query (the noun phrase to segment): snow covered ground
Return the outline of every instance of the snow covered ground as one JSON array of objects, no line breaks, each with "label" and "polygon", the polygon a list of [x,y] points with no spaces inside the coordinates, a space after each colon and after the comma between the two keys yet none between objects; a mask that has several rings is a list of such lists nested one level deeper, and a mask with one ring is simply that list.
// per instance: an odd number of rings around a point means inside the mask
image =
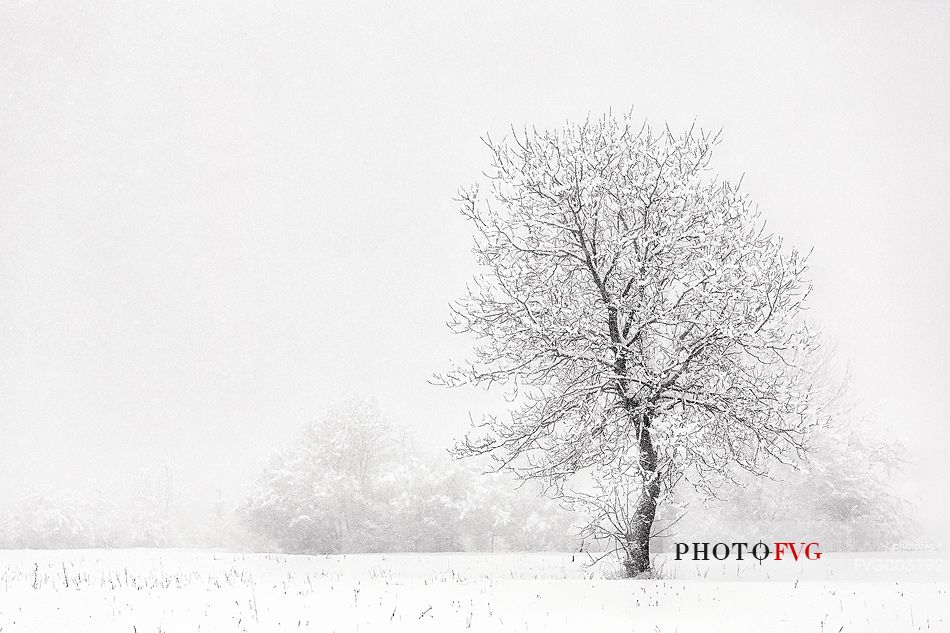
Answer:
[{"label": "snow covered ground", "polygon": [[751,632],[950,631],[950,565],[933,553],[826,554],[820,562],[676,563],[665,558],[660,562],[667,581],[616,581],[613,562],[586,568],[587,557],[557,554],[428,554],[299,556],[156,550],[83,551],[0,551],[0,633],[42,631],[150,633],[237,631],[514,631]]}]

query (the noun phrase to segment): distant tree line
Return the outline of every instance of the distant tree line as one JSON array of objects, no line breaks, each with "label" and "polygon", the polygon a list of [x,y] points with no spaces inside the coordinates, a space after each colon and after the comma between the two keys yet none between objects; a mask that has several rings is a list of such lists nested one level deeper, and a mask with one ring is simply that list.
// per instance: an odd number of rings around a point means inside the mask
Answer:
[{"label": "distant tree line", "polygon": [[352,398],[307,427],[297,442],[275,456],[258,483],[257,488],[240,510],[240,516],[252,531],[282,551],[318,553],[408,551],[447,551],[508,549],[525,550],[577,550],[576,517],[529,486],[520,487],[511,477],[484,475],[471,464],[461,465],[447,456],[426,458],[407,448],[398,429],[386,421],[373,401]]},{"label": "distant tree line", "polygon": [[119,484],[113,482],[90,491],[71,488],[40,487],[26,491],[21,498],[0,508],[0,548],[51,549],[80,548],[182,547],[214,547],[242,549],[253,546],[253,540],[248,532],[237,522],[233,511],[220,495],[206,507],[195,510],[184,507],[187,494],[173,462],[167,460],[160,465],[128,476]]},{"label": "distant tree line", "polygon": [[[19,501],[0,508],[0,548],[58,549],[69,548],[183,547],[315,554],[412,551],[601,551],[607,546],[578,530],[589,522],[590,504],[568,509],[547,498],[533,485],[503,474],[484,474],[484,464],[417,452],[405,430],[387,421],[373,401],[356,397],[328,410],[274,455],[243,502],[236,507],[221,496],[196,512],[185,508],[187,487],[170,461],[89,494],[67,489],[38,489],[27,492]],[[686,480],[679,497],[689,501],[687,514],[671,503],[656,519],[656,549],[668,549],[666,541],[684,539],[713,541],[802,538],[819,541],[830,551],[890,549],[894,544],[917,536],[910,505],[896,492],[895,481],[904,461],[901,445],[858,423],[845,412],[814,441],[807,463],[775,466],[766,477],[737,474],[740,485],[727,487],[713,500],[691,492]]]},{"label": "distant tree line", "polygon": [[[820,541],[828,551],[859,551],[890,550],[896,543],[919,538],[921,528],[914,518],[914,508],[898,491],[896,483],[906,462],[906,455],[902,443],[885,437],[862,421],[854,421],[846,411],[841,418],[826,427],[815,439],[807,461],[793,466],[779,464],[774,466],[765,478],[744,473],[737,476],[739,485],[723,492],[720,498],[699,502],[675,527],[673,531],[697,535],[696,540],[722,540],[740,535],[751,540],[802,538]],[[671,508],[664,518],[671,522],[676,519],[676,508]]]}]

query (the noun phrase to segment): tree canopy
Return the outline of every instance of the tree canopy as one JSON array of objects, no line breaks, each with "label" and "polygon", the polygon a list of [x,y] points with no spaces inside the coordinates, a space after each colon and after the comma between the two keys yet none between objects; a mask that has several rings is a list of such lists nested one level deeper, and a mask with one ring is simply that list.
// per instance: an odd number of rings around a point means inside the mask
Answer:
[{"label": "tree canopy", "polygon": [[447,385],[504,386],[513,402],[512,415],[489,418],[459,446],[460,455],[490,454],[523,477],[543,479],[563,495],[566,483],[583,471],[613,490],[637,480],[635,510],[621,527],[643,570],[643,523],[652,524],[657,499],[684,475],[703,488],[736,466],[758,472],[770,458],[791,459],[803,449],[805,435],[816,419],[812,385],[802,361],[817,348],[817,338],[803,317],[809,288],[805,256],[767,231],[756,208],[738,186],[714,176],[709,163],[719,136],[693,128],[678,134],[606,115],[555,130],[515,132],[503,140],[484,139],[492,160],[484,181],[460,192],[460,207],[475,233],[474,253],[481,270],[464,297],[453,306],[452,329],[475,337],[471,358],[438,378]]}]

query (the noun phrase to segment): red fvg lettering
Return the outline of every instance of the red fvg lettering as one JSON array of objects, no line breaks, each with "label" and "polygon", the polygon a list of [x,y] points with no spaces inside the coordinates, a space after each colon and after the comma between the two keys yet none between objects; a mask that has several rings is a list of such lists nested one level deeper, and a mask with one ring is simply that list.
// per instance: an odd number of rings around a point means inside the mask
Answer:
[{"label": "red fvg lettering", "polygon": [[[775,560],[782,560],[782,556],[787,553],[786,550],[790,551],[793,560],[798,561],[800,556],[804,556],[808,560],[819,560],[821,557],[821,551],[812,551],[812,547],[817,547],[819,543],[813,542],[806,543],[804,542],[774,542],[775,550]],[[798,546],[802,546],[800,550]]]}]

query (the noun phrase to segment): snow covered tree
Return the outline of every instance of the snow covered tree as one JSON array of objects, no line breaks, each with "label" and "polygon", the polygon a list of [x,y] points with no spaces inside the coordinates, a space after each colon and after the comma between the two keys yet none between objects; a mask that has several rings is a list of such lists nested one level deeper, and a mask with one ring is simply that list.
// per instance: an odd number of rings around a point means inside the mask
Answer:
[{"label": "snow covered tree", "polygon": [[180,545],[182,536],[180,532],[181,490],[182,483],[178,468],[172,460],[166,457],[160,463],[141,470],[133,482],[132,499],[125,511],[127,515],[125,519],[132,545],[136,547],[170,547]]},{"label": "snow covered tree", "polygon": [[463,497],[467,488],[463,473],[443,455],[440,460],[426,460],[410,454],[388,465],[381,475],[378,489],[381,502],[378,519],[381,524],[379,549],[386,551],[458,551],[462,549],[462,524],[459,499]]},{"label": "snow covered tree", "polygon": [[43,488],[34,491],[22,499],[11,516],[10,535],[11,545],[17,548],[44,549],[94,547],[102,545],[100,538],[102,515],[99,508],[80,493],[71,489],[56,490],[49,488]]},{"label": "snow covered tree", "polygon": [[365,544],[374,525],[374,488],[380,468],[388,459],[394,447],[389,425],[374,402],[360,398],[351,398],[338,407],[333,407],[320,419],[307,427],[300,441],[274,458],[264,474],[257,491],[244,506],[243,515],[253,530],[273,538],[286,552],[348,552],[358,543]]},{"label": "snow covered tree", "polygon": [[452,329],[475,337],[473,357],[437,378],[446,385],[505,386],[513,403],[511,415],[489,417],[457,447],[459,456],[490,454],[521,477],[542,479],[557,493],[573,499],[579,480],[615,499],[616,534],[630,576],[650,569],[650,536],[658,504],[682,476],[700,488],[711,487],[737,466],[757,473],[772,458],[783,460],[802,452],[807,429],[815,422],[810,383],[802,362],[818,345],[802,314],[810,285],[806,278],[806,258],[766,232],[756,209],[738,187],[710,175],[709,161],[718,137],[692,128],[682,134],[607,116],[551,131],[528,131],[499,142],[485,138],[492,160],[485,193],[477,186],[460,191],[460,206],[475,232],[474,252],[481,270],[466,296],[453,306]]}]

